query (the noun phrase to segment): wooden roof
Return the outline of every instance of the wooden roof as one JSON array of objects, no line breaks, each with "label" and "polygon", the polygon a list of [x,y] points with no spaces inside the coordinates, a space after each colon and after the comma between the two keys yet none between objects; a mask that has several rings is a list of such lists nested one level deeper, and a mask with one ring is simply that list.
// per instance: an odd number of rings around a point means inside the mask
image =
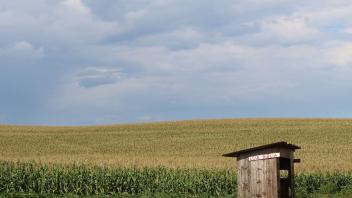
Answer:
[{"label": "wooden roof", "polygon": [[280,141],[282,142],[278,142],[270,144],[260,146],[247,149],[237,151],[225,154],[224,154],[221,156],[228,157],[237,157],[243,154],[249,153],[250,152],[264,149],[275,148],[283,148],[293,150],[300,149],[301,147],[291,144],[286,143],[288,142]]}]

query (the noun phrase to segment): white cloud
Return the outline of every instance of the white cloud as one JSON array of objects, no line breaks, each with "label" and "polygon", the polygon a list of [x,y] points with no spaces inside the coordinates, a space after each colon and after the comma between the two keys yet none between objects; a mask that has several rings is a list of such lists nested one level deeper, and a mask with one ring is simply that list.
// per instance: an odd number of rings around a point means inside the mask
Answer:
[{"label": "white cloud", "polygon": [[309,25],[307,19],[300,17],[282,17],[266,19],[260,22],[261,26],[261,32],[251,36],[255,38],[257,41],[264,40],[268,43],[276,44],[285,43],[290,43],[305,42],[315,40],[319,36],[320,32],[319,30],[311,25]]},{"label": "white cloud", "polygon": [[343,33],[352,34],[352,27],[347,27],[349,28],[344,28],[342,31]]},{"label": "white cloud", "polygon": [[44,58],[45,55],[42,47],[38,47],[38,48],[33,47],[31,43],[24,41],[19,41],[21,42],[16,42],[11,45],[4,48],[0,49],[0,57],[9,61],[29,60],[38,60]]},{"label": "white cloud", "polygon": [[88,8],[83,4],[81,0],[64,0],[66,1],[62,1],[61,4],[68,7],[85,15],[89,15],[89,11],[90,12]]},{"label": "white cloud", "polygon": [[[173,108],[179,106],[199,106],[224,105],[232,106],[245,101],[255,101],[258,96],[265,97],[285,97],[291,89],[295,91],[303,86],[306,76],[303,72],[311,73],[319,62],[319,52],[309,46],[291,47],[278,47],[256,48],[227,43],[216,45],[202,45],[197,48],[178,51],[170,51],[166,49],[145,47],[133,48],[122,48],[118,55],[143,66],[143,76],[130,76],[117,83],[108,83],[103,86],[97,86],[92,89],[87,89],[71,84],[63,88],[61,93],[55,99],[57,106],[66,109],[72,109],[76,106],[94,106],[100,109],[113,109],[118,114],[125,112],[127,108],[131,114],[129,118],[138,120],[145,115],[145,111],[151,111],[151,118],[158,119],[163,116],[154,113],[161,108]],[[110,72],[104,69],[97,72],[94,68],[84,75],[94,79],[99,76],[109,80]],[[237,68],[239,63],[242,68]],[[59,97],[63,99],[58,101]]]},{"label": "white cloud", "polygon": [[207,37],[206,35],[194,28],[190,27],[180,27],[180,28],[173,30],[169,32],[163,32],[159,34],[157,33],[155,34],[142,36],[136,39],[135,42],[142,46],[144,45],[153,46],[165,46],[169,48],[176,49],[180,49],[192,47],[192,48],[196,46],[203,41],[205,41]]},{"label": "white cloud", "polygon": [[322,4],[311,6],[304,7],[293,14],[298,17],[303,17],[309,20],[318,26],[323,26],[327,24],[334,24],[343,22],[344,23],[349,22],[348,18],[352,16],[352,13],[349,11],[352,9],[352,5],[350,2],[346,1],[339,1],[341,2],[335,1],[330,1],[323,5],[324,4]]},{"label": "white cloud", "polygon": [[33,47],[30,43],[23,41],[19,42],[16,42],[13,47],[14,49],[19,50],[33,50]]},{"label": "white cloud", "polygon": [[325,52],[325,55],[329,63],[337,66],[343,68],[352,68],[352,43],[350,42],[344,42],[342,43],[338,43],[331,45],[330,44],[328,48]]},{"label": "white cloud", "polygon": [[[29,7],[28,9],[20,3],[7,3],[5,5],[0,13],[0,28],[2,31],[0,41],[0,43],[12,42],[25,39],[32,43],[59,47],[64,46],[74,46],[78,44],[93,44],[118,31],[118,24],[115,22],[108,22],[100,20],[92,15],[89,9],[79,0],[72,0],[62,1],[61,5],[56,3],[42,0],[35,0]],[[41,6],[32,6],[38,4]]]},{"label": "white cloud", "polygon": [[120,80],[123,74],[117,69],[108,68],[104,68],[100,67],[101,68],[87,68],[78,75],[78,77],[79,85],[83,87],[88,88],[105,85],[108,84],[112,84]]},{"label": "white cloud", "polygon": [[132,23],[143,18],[147,13],[147,10],[145,9],[141,9],[143,10],[131,11],[127,13],[126,12],[125,19],[125,20],[129,22],[129,23],[133,22]]},{"label": "white cloud", "polygon": [[[152,1],[148,0],[134,1],[57,0],[9,1],[0,0],[0,67],[4,68],[0,74],[0,90],[17,92],[10,97],[0,99],[0,109],[6,109],[7,120],[16,119],[10,107],[20,104],[27,105],[23,101],[15,103],[15,98],[27,98],[29,91],[33,96],[32,101],[39,101],[36,107],[37,123],[51,115],[51,120],[61,119],[65,122],[79,122],[83,120],[93,123],[98,123],[165,119],[222,116],[233,116],[281,115],[287,112],[297,112],[291,115],[321,115],[320,108],[313,109],[310,107],[322,105],[325,109],[324,100],[336,104],[329,110],[337,112],[340,107],[335,97],[341,96],[347,88],[351,87],[348,76],[350,72],[352,47],[351,29],[351,3],[343,0],[317,2],[278,0],[249,0],[233,1],[229,0],[213,1],[162,0]],[[20,108],[18,114],[31,116]],[[50,79],[44,84],[39,79]],[[9,79],[19,78],[15,83]],[[36,81],[30,85],[26,82]]]}]

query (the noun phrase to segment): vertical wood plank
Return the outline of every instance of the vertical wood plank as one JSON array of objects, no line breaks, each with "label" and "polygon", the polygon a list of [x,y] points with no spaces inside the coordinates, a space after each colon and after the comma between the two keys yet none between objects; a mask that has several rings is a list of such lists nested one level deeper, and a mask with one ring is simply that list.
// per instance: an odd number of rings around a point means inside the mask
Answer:
[{"label": "vertical wood plank", "polygon": [[258,161],[257,174],[257,179],[256,184],[258,187],[256,194],[256,197],[262,197],[262,194],[264,190],[262,187],[263,179],[263,162],[266,160],[260,160]]},{"label": "vertical wood plank", "polygon": [[263,163],[262,167],[263,167],[262,177],[262,181],[263,181],[261,189],[262,189],[262,197],[272,198],[276,198],[276,188],[277,188],[275,184],[276,184],[276,177],[275,179],[276,173],[276,159],[267,159],[269,160],[264,160]]},{"label": "vertical wood plank", "polygon": [[270,167],[270,179],[271,183],[270,181],[271,191],[271,196],[276,198],[277,196],[277,184],[276,186],[277,182],[277,176],[276,178],[277,172],[276,163],[276,159],[273,159],[268,162]]},{"label": "vertical wood plank", "polygon": [[257,160],[259,161],[255,161],[255,168],[254,166],[253,171],[255,171],[255,178],[251,181],[253,181],[253,185],[254,189],[253,194],[254,197],[258,197],[258,193],[259,193],[261,189],[260,190],[260,185],[257,185],[261,182],[259,181],[260,179],[260,175],[259,171],[260,167],[260,161],[262,160]]},{"label": "vertical wood plank", "polygon": [[255,182],[257,177],[256,173],[257,161],[250,161],[249,164],[250,162],[250,167],[251,177],[249,181],[250,181],[250,197],[255,197],[256,189],[256,182]]},{"label": "vertical wood plank", "polygon": [[245,161],[246,169],[247,167],[246,172],[246,184],[245,188],[246,187],[245,189],[246,197],[250,196],[250,182],[252,173],[251,172],[250,163],[248,159],[248,157]]},{"label": "vertical wood plank", "polygon": [[237,182],[238,196],[239,198],[243,198],[244,197],[243,190],[243,182],[244,176],[242,175],[243,163],[243,159],[238,159],[237,162]]},{"label": "vertical wood plank", "polygon": [[277,193],[277,197],[278,197],[282,196],[280,194],[280,159],[278,158],[276,158],[276,167],[277,167],[276,171],[277,169],[276,174],[276,179],[277,177],[276,181],[277,187],[276,191]]},{"label": "vertical wood plank", "polygon": [[273,196],[273,197],[278,198],[279,196],[278,190],[279,188],[279,168],[278,164],[279,158],[275,158],[270,161],[271,171],[272,171],[271,178],[272,182],[271,189]]},{"label": "vertical wood plank", "polygon": [[294,158],[293,151],[291,151],[290,165],[290,169],[291,185],[291,197],[294,198],[295,196],[294,177]]},{"label": "vertical wood plank", "polygon": [[257,198],[258,198],[262,197],[263,191],[266,189],[264,188],[263,187],[263,164],[265,160],[258,160],[256,161],[250,161],[250,169],[251,173],[250,184],[250,197]]},{"label": "vertical wood plank", "polygon": [[238,177],[237,179],[238,193],[238,197],[241,198],[247,198],[249,195],[250,190],[249,187],[249,180],[250,176],[249,163],[247,158],[243,158],[245,159],[239,159],[237,163],[238,163],[237,172]]},{"label": "vertical wood plank", "polygon": [[268,182],[267,182],[269,174],[268,176],[268,160],[264,160],[263,163],[263,172],[262,185],[262,189],[264,189],[263,194],[262,192],[262,197],[266,197],[264,198],[268,197],[267,186],[268,186]]}]

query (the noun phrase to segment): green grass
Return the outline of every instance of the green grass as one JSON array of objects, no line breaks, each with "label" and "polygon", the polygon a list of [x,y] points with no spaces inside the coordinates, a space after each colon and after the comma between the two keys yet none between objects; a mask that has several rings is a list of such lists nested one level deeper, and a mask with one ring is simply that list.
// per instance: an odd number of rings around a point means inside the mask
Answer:
[{"label": "green grass", "polygon": [[352,170],[352,124],[352,120],[346,119],[228,119],[226,120],[208,120],[169,122],[141,124],[85,127],[53,127],[31,126],[0,126],[0,160],[13,161],[34,161],[42,163],[59,163],[66,164],[79,163],[95,165],[104,165],[112,167],[152,167],[163,166],[171,168],[188,168],[219,170],[235,170],[235,159],[220,157],[223,153],[282,140],[299,145],[303,148],[295,153],[296,157],[302,159],[301,163],[296,165],[296,171],[301,172],[348,170]]}]

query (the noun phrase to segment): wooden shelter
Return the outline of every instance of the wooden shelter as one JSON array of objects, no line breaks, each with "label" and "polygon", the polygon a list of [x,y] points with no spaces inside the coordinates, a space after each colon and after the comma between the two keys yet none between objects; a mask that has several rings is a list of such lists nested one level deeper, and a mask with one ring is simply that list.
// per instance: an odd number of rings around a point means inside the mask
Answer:
[{"label": "wooden shelter", "polygon": [[222,156],[229,157],[237,157],[237,176],[238,194],[239,198],[294,198],[294,162],[300,162],[299,158],[295,160],[293,154],[296,149],[300,149],[300,147],[286,142],[278,142],[269,144],[225,154]]}]

